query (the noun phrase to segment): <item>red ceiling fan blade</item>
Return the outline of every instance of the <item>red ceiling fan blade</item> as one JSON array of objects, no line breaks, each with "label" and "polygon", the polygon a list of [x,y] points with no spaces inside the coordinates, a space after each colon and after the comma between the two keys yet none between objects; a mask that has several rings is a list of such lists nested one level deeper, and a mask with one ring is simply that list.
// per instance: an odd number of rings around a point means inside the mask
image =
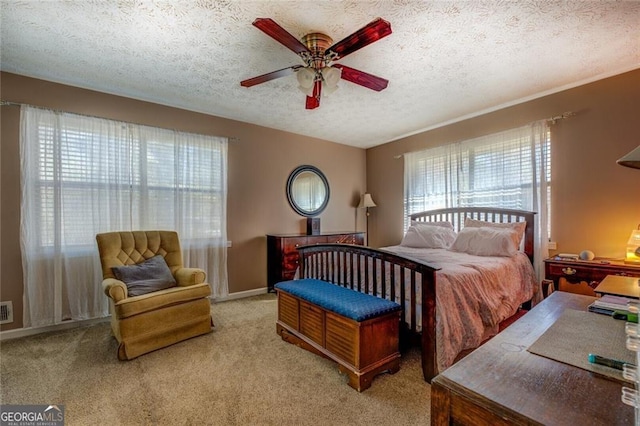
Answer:
[{"label": "red ceiling fan blade", "polygon": [[294,73],[298,69],[304,67],[301,65],[295,65],[290,67],[265,74],[245,80],[241,81],[240,86],[249,87],[266,82],[272,80],[290,75]]},{"label": "red ceiling fan blade", "polygon": [[320,106],[320,99],[322,83],[318,80],[316,80],[314,84],[313,96],[307,96],[306,99],[306,109],[314,109]]},{"label": "red ceiling fan blade", "polygon": [[376,76],[362,71],[339,64],[334,64],[331,66],[342,70],[341,78],[348,81],[376,91],[380,91],[386,88],[388,84],[388,80]]},{"label": "red ceiling fan blade", "polygon": [[332,53],[337,54],[338,55],[331,60],[336,60],[344,57],[392,33],[391,26],[389,22],[381,18],[377,18],[362,28],[327,49],[326,54],[330,55]]},{"label": "red ceiling fan blade", "polygon": [[292,35],[270,18],[257,18],[252,24],[265,33],[297,54],[300,54],[305,52],[310,53],[309,49],[299,40]]}]

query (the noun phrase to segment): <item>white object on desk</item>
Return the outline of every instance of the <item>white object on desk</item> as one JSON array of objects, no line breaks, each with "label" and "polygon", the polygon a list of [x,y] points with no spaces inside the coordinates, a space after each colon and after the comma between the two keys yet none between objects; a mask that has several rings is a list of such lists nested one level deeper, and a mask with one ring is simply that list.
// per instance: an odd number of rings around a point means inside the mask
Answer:
[{"label": "white object on desk", "polygon": [[594,259],[595,258],[595,254],[591,251],[589,250],[585,250],[580,253],[579,258],[582,260],[586,260],[590,261]]}]

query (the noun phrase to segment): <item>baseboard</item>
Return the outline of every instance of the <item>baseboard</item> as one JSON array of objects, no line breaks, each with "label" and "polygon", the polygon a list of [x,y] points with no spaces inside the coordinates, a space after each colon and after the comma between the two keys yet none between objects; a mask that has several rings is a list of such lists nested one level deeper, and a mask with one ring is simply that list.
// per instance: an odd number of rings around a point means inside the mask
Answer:
[{"label": "baseboard", "polygon": [[110,317],[104,317],[102,318],[97,318],[85,320],[73,321],[54,325],[39,327],[32,327],[9,330],[4,331],[0,331],[0,342],[11,339],[30,336],[47,332],[56,331],[60,331],[83,327],[85,327],[99,323],[110,321]]},{"label": "baseboard", "polygon": [[212,303],[222,302],[231,300],[245,298],[268,293],[268,287],[263,287],[265,288],[260,288],[256,289],[233,293],[223,297],[212,299]]},{"label": "baseboard", "polygon": [[[110,316],[107,317],[76,321],[71,321],[64,323],[49,326],[24,328],[0,331],[0,342],[11,339],[30,336],[46,332],[67,330],[77,328],[88,326],[98,323],[110,321]],[[228,294],[228,296],[212,299],[210,303],[215,303],[255,296],[268,293],[268,289],[266,287],[262,288]]]}]

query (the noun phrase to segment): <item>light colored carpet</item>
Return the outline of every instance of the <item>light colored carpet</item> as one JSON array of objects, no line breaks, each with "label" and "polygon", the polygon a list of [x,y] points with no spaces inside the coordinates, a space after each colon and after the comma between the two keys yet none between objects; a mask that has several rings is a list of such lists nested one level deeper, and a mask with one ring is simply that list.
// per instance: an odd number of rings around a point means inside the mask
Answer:
[{"label": "light colored carpet", "polygon": [[430,423],[430,386],[422,379],[419,351],[412,351],[402,357],[400,371],[394,375],[384,374],[374,379],[371,388],[359,393],[347,385],[345,376],[339,373],[336,364],[283,341],[276,333],[277,303],[273,294],[213,304],[212,313],[216,327],[213,332],[125,362],[117,361],[115,339],[111,336],[109,323],[5,341],[0,348],[0,404],[64,404],[67,425],[328,425],[417,425]]}]

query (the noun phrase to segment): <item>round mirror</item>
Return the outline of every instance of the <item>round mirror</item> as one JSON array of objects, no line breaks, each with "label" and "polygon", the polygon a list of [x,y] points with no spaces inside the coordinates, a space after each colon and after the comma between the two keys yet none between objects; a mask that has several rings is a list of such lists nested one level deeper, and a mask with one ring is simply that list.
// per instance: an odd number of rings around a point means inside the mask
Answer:
[{"label": "round mirror", "polygon": [[318,215],[324,210],[328,203],[329,199],[329,185],[327,180],[323,173],[314,166],[306,165],[302,165],[293,170],[288,179],[286,188],[288,201],[293,209],[302,216],[311,217]]}]

